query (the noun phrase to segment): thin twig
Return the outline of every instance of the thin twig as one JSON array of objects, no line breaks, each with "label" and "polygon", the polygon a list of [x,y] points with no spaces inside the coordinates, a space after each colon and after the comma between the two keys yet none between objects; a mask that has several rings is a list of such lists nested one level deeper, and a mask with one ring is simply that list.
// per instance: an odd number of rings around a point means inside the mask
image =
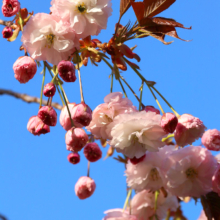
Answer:
[{"label": "thin twig", "polygon": [[[14,97],[18,99],[20,99],[28,103],[36,103],[40,104],[40,99],[36,97],[28,96],[30,95],[18,93],[10,90],[0,89],[0,95],[9,95]],[[62,108],[62,106],[58,103],[53,103],[55,102],[51,103],[51,106],[59,110],[63,109]],[[47,105],[47,100],[42,100],[42,104],[45,105]]]}]

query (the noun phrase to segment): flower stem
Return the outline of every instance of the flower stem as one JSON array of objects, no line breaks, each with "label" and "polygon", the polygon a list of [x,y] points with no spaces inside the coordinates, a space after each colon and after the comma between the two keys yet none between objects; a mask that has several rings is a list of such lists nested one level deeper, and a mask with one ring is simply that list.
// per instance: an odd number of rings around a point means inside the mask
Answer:
[{"label": "flower stem", "polygon": [[128,204],[130,196],[131,196],[132,190],[131,188],[127,194],[127,195],[124,205],[123,210],[125,210]]},{"label": "flower stem", "polygon": [[127,97],[127,95],[123,85],[120,79],[121,78],[118,79],[122,89],[124,93],[125,97]]},{"label": "flower stem", "polygon": [[87,173],[87,177],[90,177],[90,161],[88,161]]},{"label": "flower stem", "polygon": [[[56,83],[55,85],[57,90],[59,94],[61,101],[63,105],[64,107],[65,105],[65,104],[62,96],[59,88]],[[52,81],[54,77],[53,76],[50,69],[47,67],[50,74],[52,78]]]},{"label": "flower stem", "polygon": [[79,80],[80,88],[81,102],[84,102],[83,92],[82,85],[81,75],[80,70],[79,63],[77,64],[78,66],[78,72]]},{"label": "flower stem", "polygon": [[102,60],[108,65],[111,70],[113,70],[113,68],[109,62],[102,56]]},{"label": "flower stem", "polygon": [[158,105],[158,106],[160,109],[163,115],[165,113],[158,100],[154,93],[149,85],[148,86],[148,87],[154,98]]},{"label": "flower stem", "polygon": [[143,92],[144,81],[142,79],[142,82],[140,90],[140,96],[139,107],[139,111],[141,111],[142,104],[142,100]]},{"label": "flower stem", "polygon": [[43,71],[43,76],[41,90],[40,100],[40,104],[39,108],[41,108],[42,104],[43,93],[45,78],[46,71],[46,67],[44,64]]},{"label": "flower stem", "polygon": [[166,103],[174,113],[176,116],[177,117],[179,117],[179,115],[174,109],[171,105],[164,97],[153,85],[152,87],[158,94]]},{"label": "flower stem", "polygon": [[113,79],[114,75],[112,70],[111,79],[111,86],[110,91],[112,94],[113,90],[113,83],[114,77]]}]

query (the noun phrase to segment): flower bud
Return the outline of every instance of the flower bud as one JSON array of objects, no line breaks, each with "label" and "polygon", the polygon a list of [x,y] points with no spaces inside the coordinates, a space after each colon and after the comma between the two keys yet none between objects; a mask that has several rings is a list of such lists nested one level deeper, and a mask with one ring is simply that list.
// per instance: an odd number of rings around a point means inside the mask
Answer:
[{"label": "flower bud", "polygon": [[96,187],[95,181],[89,177],[83,176],[81,177],[80,177],[75,186],[75,192],[78,197],[78,198],[82,200],[87,198],[91,196],[94,192]]},{"label": "flower bud", "polygon": [[145,109],[143,109],[147,112],[152,111],[150,112],[155,112],[156,114],[160,114],[160,111],[153,106],[145,106]]},{"label": "flower bud", "polygon": [[[60,117],[59,120],[62,127],[67,131],[70,129],[71,129],[72,125],[71,120],[69,116],[69,114],[66,106],[64,106],[61,111]],[[69,109],[71,114],[71,118],[73,116],[72,111],[73,113],[73,108],[77,105],[74,103],[69,103],[68,106]]]},{"label": "flower bud", "polygon": [[38,136],[42,134],[45,134],[50,132],[50,127],[42,122],[42,121],[38,116],[34,116],[30,118],[27,125],[27,130],[34,135],[38,135]]},{"label": "flower bud", "polygon": [[46,97],[53,97],[56,91],[56,85],[55,87],[54,83],[50,82],[52,83],[48,83],[44,86],[43,93]]},{"label": "flower bud", "polygon": [[67,158],[70,163],[74,164],[74,165],[79,163],[80,161],[80,155],[77,153],[74,152],[70,153],[67,157]]},{"label": "flower bud", "polygon": [[23,56],[23,57],[18,58],[16,62],[14,63],[13,68],[15,75],[14,75],[17,80],[21,83],[26,83],[31,79],[33,78],[37,71],[37,66],[35,62],[32,58],[27,56]]},{"label": "flower bud", "polygon": [[67,150],[77,152],[79,151],[85,146],[89,139],[88,136],[84,130],[80,128],[70,128],[72,129],[68,130],[65,136],[65,138],[66,146]]},{"label": "flower bud", "polygon": [[146,154],[144,155],[143,156],[139,158],[133,157],[135,158],[130,158],[130,162],[134,165],[135,165],[143,161],[146,156]]},{"label": "flower bud", "polygon": [[202,136],[206,128],[203,123],[200,119],[188,114],[183,114],[178,118],[178,122],[174,135],[175,140],[177,145],[178,145],[183,147],[189,144],[190,145],[196,140]]},{"label": "flower bud", "polygon": [[2,32],[3,38],[10,38],[13,34],[12,28],[10,27],[5,27]]},{"label": "flower bud", "polygon": [[89,125],[92,119],[92,111],[89,106],[84,103],[81,103],[74,106],[73,110],[72,114],[73,113],[72,117],[74,122],[74,124],[76,127],[80,127],[87,126]]},{"label": "flower bud", "polygon": [[75,73],[75,66],[70,61],[66,61],[64,60],[60,62],[57,67],[58,68],[58,72],[61,78],[66,82],[75,82],[76,78]]},{"label": "flower bud", "polygon": [[219,151],[220,149],[220,131],[216,130],[218,129],[214,129],[212,130],[208,130],[203,134],[202,139],[202,143],[208,150]]},{"label": "flower bud", "polygon": [[57,122],[57,115],[56,111],[52,108],[54,107],[48,106],[44,106],[40,108],[38,112],[38,116],[46,125],[51,126],[55,126]]},{"label": "flower bud", "polygon": [[2,11],[3,15],[6,17],[10,17],[17,14],[17,13],[20,9],[20,4],[18,0],[3,0]]},{"label": "flower bud", "polygon": [[83,152],[88,161],[93,162],[95,162],[99,160],[102,156],[102,152],[99,147],[98,144],[97,145],[94,141],[93,143],[89,143],[85,146],[84,151],[85,152]]},{"label": "flower bud", "polygon": [[173,133],[175,130],[178,123],[178,120],[176,116],[172,113],[164,113],[161,119],[161,126],[165,132],[169,133]]}]

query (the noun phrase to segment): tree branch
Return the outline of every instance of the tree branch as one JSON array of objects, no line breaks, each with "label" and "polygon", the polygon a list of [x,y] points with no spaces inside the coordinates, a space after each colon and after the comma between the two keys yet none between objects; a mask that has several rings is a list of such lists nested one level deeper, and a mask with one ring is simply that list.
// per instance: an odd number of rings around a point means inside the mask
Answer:
[{"label": "tree branch", "polygon": [[17,25],[12,22],[14,21],[5,21],[0,19],[0,25],[6,26],[10,26],[12,29],[16,29]]},{"label": "tree branch", "polygon": [[8,219],[4,216],[0,214],[0,219],[2,220],[6,220]]},{"label": "tree branch", "polygon": [[[0,89],[0,95],[9,95],[15,97],[15,98],[20,99],[28,103],[40,103],[40,99],[36,97],[33,97],[28,95],[15,92],[14,92],[10,90]],[[51,106],[59,110],[63,109],[62,108],[62,106],[58,103],[51,103]],[[47,105],[47,101],[45,100],[43,100],[42,103],[43,105]]]}]

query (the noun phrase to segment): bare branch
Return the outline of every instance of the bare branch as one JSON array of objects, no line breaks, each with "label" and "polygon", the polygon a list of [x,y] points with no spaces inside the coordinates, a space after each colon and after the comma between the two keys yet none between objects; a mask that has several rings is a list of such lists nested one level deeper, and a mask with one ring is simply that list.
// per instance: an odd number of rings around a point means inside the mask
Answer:
[{"label": "bare branch", "polygon": [[[33,97],[28,95],[15,92],[14,92],[10,90],[0,89],[0,95],[9,95],[22,100],[28,103],[40,103],[40,99],[36,97]],[[62,108],[62,106],[58,103],[51,103],[51,106],[59,110],[63,109]],[[47,105],[47,101],[45,100],[42,101],[43,105]]]},{"label": "bare branch", "polygon": [[6,220],[8,219],[4,216],[0,214],[0,220]]},{"label": "bare branch", "polygon": [[12,22],[14,21],[5,21],[0,19],[0,25],[6,26],[10,26],[12,29],[16,29],[17,25]]}]

